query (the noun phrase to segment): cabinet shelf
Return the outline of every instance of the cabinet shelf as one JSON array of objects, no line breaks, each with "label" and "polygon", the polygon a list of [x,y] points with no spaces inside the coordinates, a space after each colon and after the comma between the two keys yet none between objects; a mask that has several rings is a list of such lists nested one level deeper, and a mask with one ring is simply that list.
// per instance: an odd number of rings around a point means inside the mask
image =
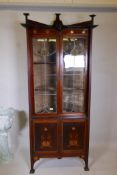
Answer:
[{"label": "cabinet shelf", "polygon": [[52,65],[57,63],[56,62],[34,62],[32,63],[36,65],[37,64],[50,64],[51,65],[52,63]]},{"label": "cabinet shelf", "polygon": [[86,89],[84,88],[63,88],[63,91],[84,91]]},{"label": "cabinet shelf", "polygon": [[81,74],[79,73],[72,73],[66,74],[66,73],[62,75],[64,76],[79,76]]},{"label": "cabinet shelf", "polygon": [[47,74],[47,77],[53,76],[52,77],[57,75],[55,74]]},{"label": "cabinet shelf", "polygon": [[[35,91],[45,91],[45,88],[43,87],[37,87],[36,86]],[[56,91],[56,89],[52,87],[48,87],[47,86],[46,91]]]},{"label": "cabinet shelf", "polygon": [[56,96],[56,94],[39,94],[39,96]]},{"label": "cabinet shelf", "polygon": [[[64,86],[63,91],[84,91],[86,89],[84,88],[73,88],[65,87]],[[44,91],[45,91],[45,89],[41,87],[39,87],[35,88],[35,91],[37,92],[40,91],[38,92],[42,91],[41,92]],[[46,92],[47,91],[56,91],[56,89],[51,87],[49,88],[50,87],[46,88]]]}]

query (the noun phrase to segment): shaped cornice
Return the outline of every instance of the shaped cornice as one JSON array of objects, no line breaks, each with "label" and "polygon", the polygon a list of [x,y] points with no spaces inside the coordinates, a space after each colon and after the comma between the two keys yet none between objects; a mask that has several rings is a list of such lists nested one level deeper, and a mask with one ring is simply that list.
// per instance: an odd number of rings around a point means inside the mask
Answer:
[{"label": "shaped cornice", "polygon": [[28,19],[29,13],[24,13],[26,21],[26,23],[20,24],[24,27],[29,28],[33,28],[48,29],[53,29],[51,28],[58,30],[56,31],[60,31],[64,29],[71,29],[86,28],[94,28],[98,26],[99,25],[94,25],[94,17],[97,16],[93,14],[91,15],[90,16],[91,20],[87,21],[86,21],[79,23],[68,25],[64,25],[62,21],[60,19],[60,15],[62,14],[57,13],[56,16],[56,18],[54,22],[53,21],[53,25],[49,25],[35,21]]}]

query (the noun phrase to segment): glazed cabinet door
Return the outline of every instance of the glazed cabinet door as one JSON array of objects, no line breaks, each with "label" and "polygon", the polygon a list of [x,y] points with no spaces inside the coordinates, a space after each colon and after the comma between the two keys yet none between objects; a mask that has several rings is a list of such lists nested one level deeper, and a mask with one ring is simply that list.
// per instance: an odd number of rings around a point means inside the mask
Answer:
[{"label": "glazed cabinet door", "polygon": [[62,68],[61,72],[62,82],[62,113],[66,114],[67,113],[85,113],[86,111],[86,100],[87,72],[87,58],[88,50],[87,43],[88,41],[87,36],[88,38],[87,30],[83,30],[79,29],[80,30],[67,30],[63,31],[62,40],[62,57],[61,62]]},{"label": "glazed cabinet door", "polygon": [[[32,102],[33,110],[32,108],[33,114],[41,115],[46,114],[56,114],[57,112],[57,71],[58,61],[57,42],[56,32],[54,31],[44,30],[42,31],[37,31],[37,33],[35,34],[33,34],[33,36],[31,40],[32,54],[31,63],[32,61],[31,67],[32,65],[32,71],[31,75],[32,79],[31,82],[31,86],[33,83],[32,94]],[[50,35],[49,33],[50,31]]]},{"label": "glazed cabinet door", "polygon": [[51,153],[53,153],[53,154],[58,152],[58,125],[56,120],[34,120],[33,123],[33,133],[34,149],[35,153],[42,153],[44,155]]}]

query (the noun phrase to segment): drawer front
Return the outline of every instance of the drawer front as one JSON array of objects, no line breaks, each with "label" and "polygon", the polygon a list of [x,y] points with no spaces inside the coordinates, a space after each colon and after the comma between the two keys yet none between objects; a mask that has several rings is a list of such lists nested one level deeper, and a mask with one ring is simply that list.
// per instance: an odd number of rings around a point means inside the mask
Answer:
[{"label": "drawer front", "polygon": [[86,127],[85,121],[64,121],[62,124],[62,130],[63,134],[62,132],[63,138],[62,144],[63,146],[63,152],[66,151],[77,151],[84,150],[85,143],[85,139]]},{"label": "drawer front", "polygon": [[57,147],[58,143],[57,145],[58,135],[58,125],[56,121],[48,121],[50,122],[43,120],[45,121],[35,121],[34,124],[33,128],[34,138],[34,148],[35,152],[39,152],[42,151],[46,153],[47,152],[56,152],[58,148]]}]

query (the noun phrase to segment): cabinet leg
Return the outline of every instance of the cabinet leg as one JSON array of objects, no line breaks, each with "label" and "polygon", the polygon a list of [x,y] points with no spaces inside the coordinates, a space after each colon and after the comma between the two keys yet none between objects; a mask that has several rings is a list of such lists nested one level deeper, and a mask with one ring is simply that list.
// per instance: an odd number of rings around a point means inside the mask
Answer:
[{"label": "cabinet leg", "polygon": [[30,174],[32,174],[36,171],[32,168],[31,167]]},{"label": "cabinet leg", "polygon": [[31,165],[30,174],[33,174],[35,172],[34,165],[34,161],[32,157],[31,159]]},{"label": "cabinet leg", "polygon": [[88,162],[88,157],[84,159],[85,163],[85,165],[84,169],[85,171],[89,171]]}]

